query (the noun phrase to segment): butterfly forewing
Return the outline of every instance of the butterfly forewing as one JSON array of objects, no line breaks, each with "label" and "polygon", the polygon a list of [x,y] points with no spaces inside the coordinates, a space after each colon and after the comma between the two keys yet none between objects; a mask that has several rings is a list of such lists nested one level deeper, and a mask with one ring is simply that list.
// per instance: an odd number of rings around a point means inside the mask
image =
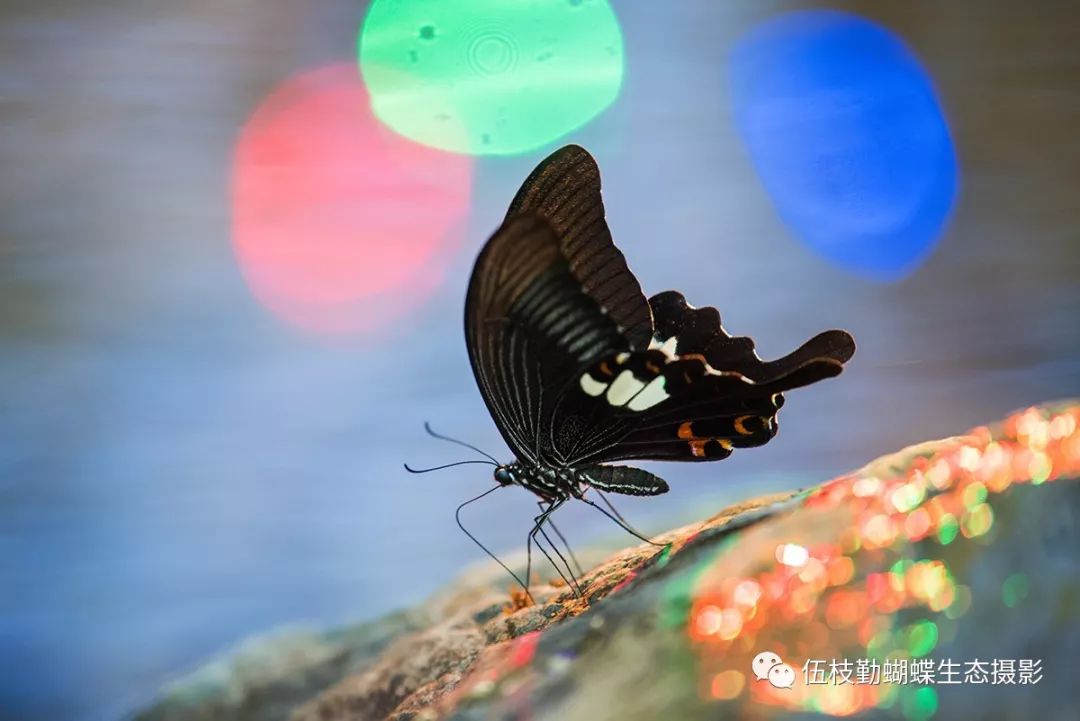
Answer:
[{"label": "butterfly forewing", "polygon": [[543,161],[527,178],[511,203],[507,217],[522,213],[534,213],[546,219],[556,231],[562,252],[583,290],[592,297],[621,330],[633,350],[648,348],[652,332],[650,309],[638,281],[630,271],[622,253],[614,244],[606,220],[601,194],[600,171],[593,157],[580,146],[568,145],[557,151]]},{"label": "butterfly forewing", "polygon": [[550,409],[567,378],[594,357],[625,351],[629,344],[616,325],[582,289],[561,250],[555,231],[545,219],[531,214],[519,214],[509,218],[487,243],[474,268],[466,301],[465,322],[467,344],[474,373],[483,396],[505,440],[520,460],[536,463],[551,453],[553,441]]}]

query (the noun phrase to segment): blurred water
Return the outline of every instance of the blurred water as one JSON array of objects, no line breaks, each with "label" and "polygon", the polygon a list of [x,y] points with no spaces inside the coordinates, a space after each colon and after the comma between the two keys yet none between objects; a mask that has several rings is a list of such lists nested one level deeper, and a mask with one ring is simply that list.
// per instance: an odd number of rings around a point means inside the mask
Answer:
[{"label": "blurred water", "polygon": [[[364,618],[417,601],[482,556],[453,526],[452,506],[488,486],[485,471],[467,468],[419,477],[405,475],[400,462],[448,462],[465,456],[422,435],[423,419],[506,457],[469,373],[460,327],[464,289],[472,257],[539,156],[477,160],[469,230],[434,297],[402,322],[371,337],[332,341],[286,327],[261,308],[244,285],[229,244],[228,173],[232,142],[251,109],[288,74],[350,59],[363,8],[352,4],[247,0],[228,4],[196,2],[156,10],[137,3],[40,3],[0,8],[0,645],[0,708],[5,718],[110,719],[144,701],[161,683],[248,635],[280,624]],[[729,330],[756,335],[763,356],[778,355],[824,327],[849,328],[861,348],[843,378],[792,395],[775,442],[717,465],[657,467],[674,489],[665,498],[621,504],[634,521],[653,528],[704,499],[714,503],[811,482],[913,441],[955,433],[1029,402],[1080,393],[1078,228],[1080,12],[1066,4],[1027,8],[959,2],[930,8],[901,3],[847,5],[892,28],[915,50],[934,79],[958,149],[962,187],[952,223],[936,251],[916,274],[891,286],[854,278],[804,250],[779,222],[736,136],[724,81],[725,54],[748,27],[793,4],[695,2],[670,6],[618,3],[628,62],[624,94],[600,119],[571,137],[600,158],[612,230],[648,292],[679,287],[693,303],[718,305]],[[472,526],[495,548],[521,547],[533,501],[512,489],[469,509]],[[605,519],[572,508],[560,524],[578,542],[611,533]]]}]

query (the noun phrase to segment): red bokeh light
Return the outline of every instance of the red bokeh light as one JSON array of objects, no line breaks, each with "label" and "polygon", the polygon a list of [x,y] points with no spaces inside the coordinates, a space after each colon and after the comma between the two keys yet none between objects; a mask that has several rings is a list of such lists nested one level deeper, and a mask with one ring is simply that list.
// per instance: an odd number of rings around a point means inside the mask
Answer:
[{"label": "red bokeh light", "polygon": [[438,285],[446,254],[468,213],[472,175],[471,159],[421,146],[382,127],[372,114],[367,93],[354,63],[325,67],[290,78],[265,99],[246,122],[236,144],[232,178],[233,244],[242,272],[255,296],[280,318],[306,329],[329,334],[362,333],[380,328],[423,300]]}]

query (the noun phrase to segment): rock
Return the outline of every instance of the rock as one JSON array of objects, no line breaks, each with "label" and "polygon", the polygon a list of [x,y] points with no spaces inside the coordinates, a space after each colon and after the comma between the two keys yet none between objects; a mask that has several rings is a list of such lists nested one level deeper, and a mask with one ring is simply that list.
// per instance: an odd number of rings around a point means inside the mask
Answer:
[{"label": "rock", "polygon": [[[662,547],[643,544],[618,552],[585,574],[580,598],[563,586],[534,589],[536,604],[522,608],[493,584],[471,586],[439,600],[424,629],[402,629],[381,653],[356,655],[337,684],[311,685],[308,696],[288,692],[275,704],[240,703],[192,706],[142,718],[199,719],[239,717],[280,718],[289,701],[295,721],[443,719],[622,720],[802,717],[864,713],[885,718],[1075,718],[1072,661],[1080,642],[1080,561],[1080,429],[1080,404],[1062,403],[1017,413],[996,426],[906,449],[811,490],[752,500],[656,538]],[[772,651],[791,666],[792,688],[781,688],[753,676],[751,662],[760,651]],[[273,684],[245,688],[299,688],[279,672]],[[296,678],[326,664],[320,661],[296,668]]]},{"label": "rock", "polygon": [[137,714],[136,721],[213,721],[223,719],[258,719],[264,721],[282,721],[302,702],[337,682],[348,674],[367,665],[397,637],[432,624],[431,616],[420,611],[393,614],[374,623],[365,623],[329,631],[287,629],[247,642],[228,657],[212,662],[163,689],[162,698],[151,707]]}]

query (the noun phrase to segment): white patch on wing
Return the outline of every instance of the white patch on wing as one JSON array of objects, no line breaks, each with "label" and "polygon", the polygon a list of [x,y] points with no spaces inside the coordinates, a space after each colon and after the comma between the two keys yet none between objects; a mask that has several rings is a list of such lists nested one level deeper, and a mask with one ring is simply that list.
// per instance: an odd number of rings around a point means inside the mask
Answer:
[{"label": "white patch on wing", "polygon": [[656,405],[670,397],[665,388],[666,380],[664,376],[659,376],[655,378],[641,391],[631,399],[627,407],[631,410],[636,411],[642,411],[650,408]]},{"label": "white patch on wing", "polygon": [[609,387],[607,393],[607,399],[610,404],[614,406],[622,406],[640,391],[646,385],[635,378],[633,372],[629,370],[623,370]]},{"label": "white patch on wing", "polygon": [[581,376],[580,383],[584,392],[591,396],[596,397],[601,395],[608,387],[608,385],[595,380],[590,374],[586,373]]},{"label": "white patch on wing", "polygon": [[660,346],[660,350],[668,356],[672,358],[676,357],[676,351],[678,340],[676,336],[673,336],[664,341],[664,343]]}]

